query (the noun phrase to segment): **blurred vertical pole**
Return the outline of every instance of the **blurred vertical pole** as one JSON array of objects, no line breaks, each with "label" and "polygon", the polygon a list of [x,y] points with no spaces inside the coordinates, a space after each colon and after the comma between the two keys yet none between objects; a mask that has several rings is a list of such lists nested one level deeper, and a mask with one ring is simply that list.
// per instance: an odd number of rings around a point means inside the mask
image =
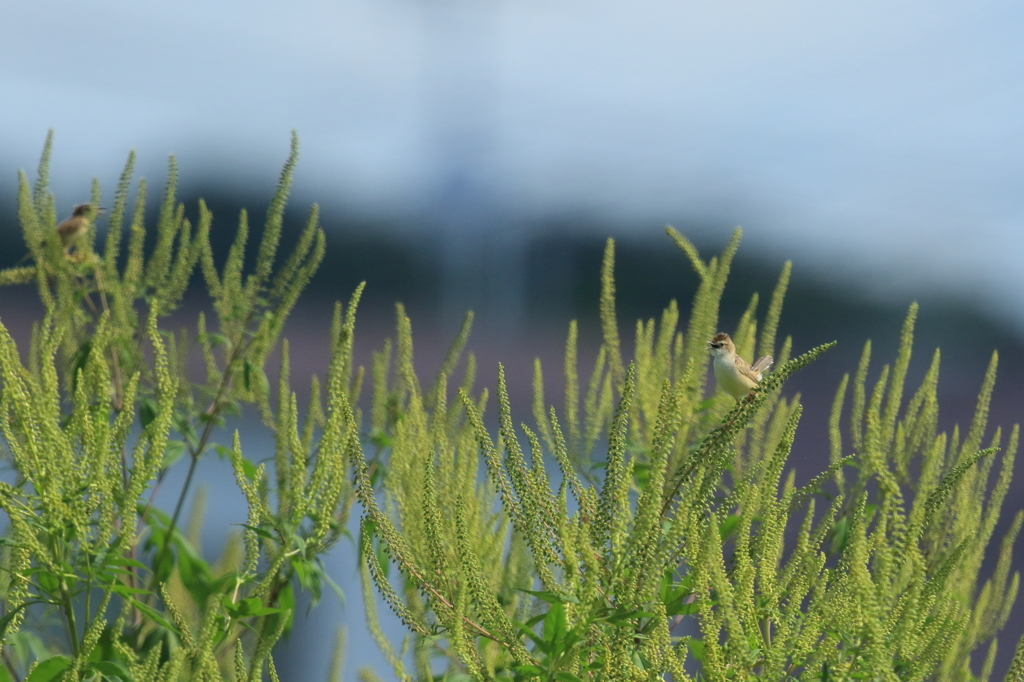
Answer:
[{"label": "blurred vertical pole", "polygon": [[499,174],[496,126],[500,115],[496,108],[500,85],[500,33],[498,0],[422,0],[423,32],[422,54],[425,143],[429,191],[426,211],[439,237],[443,272],[442,295],[442,319],[447,327],[457,323],[468,308],[476,311],[477,331],[511,340],[521,323],[525,242],[500,207],[500,189],[494,185]]}]

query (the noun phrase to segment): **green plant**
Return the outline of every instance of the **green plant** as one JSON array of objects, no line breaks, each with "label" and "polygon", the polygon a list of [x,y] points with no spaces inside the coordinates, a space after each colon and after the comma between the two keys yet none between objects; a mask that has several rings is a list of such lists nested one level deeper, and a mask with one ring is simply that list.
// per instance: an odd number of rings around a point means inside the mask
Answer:
[{"label": "green plant", "polygon": [[[26,366],[6,329],[0,327],[0,429],[18,482],[0,485],[0,505],[11,521],[5,543],[0,634],[5,644],[1,677],[27,680],[72,679],[261,679],[273,644],[291,625],[295,582],[318,598],[328,580],[319,557],[344,533],[352,491],[346,473],[347,450],[359,445],[349,414],[338,407],[359,390],[351,369],[351,326],[359,291],[346,309],[336,308],[326,413],[315,378],[310,413],[302,424],[289,383],[287,342],[283,347],[277,405],[273,407],[263,367],[298,296],[323,258],[324,241],[315,206],[292,254],[274,269],[283,213],[298,152],[296,138],[269,209],[252,272],[243,271],[249,224],[243,211],[232,248],[218,273],[208,241],[213,217],[200,201],[198,226],[194,231],[175,195],[176,167],[172,157],[152,250],[145,251],[145,182],[139,182],[126,257],[121,250],[121,232],[135,158],[130,155],[116,192],[104,252],[96,253],[92,233],[69,255],[43,245],[56,223],[55,199],[48,190],[49,136],[34,189],[21,174],[18,214],[35,263],[0,273],[3,284],[34,282],[47,312],[34,331]],[[229,544],[220,563],[212,567],[195,548],[196,531],[184,535],[178,523],[197,463],[212,450],[231,460],[250,509],[241,540]],[[244,458],[237,432],[231,447],[213,443],[215,428],[245,403],[254,403],[276,438],[275,477]],[[197,266],[202,269],[218,323],[212,330],[200,313],[195,337],[162,331],[158,324],[180,301]],[[167,471],[183,456],[189,467],[171,516],[152,506]],[[193,380],[186,371],[188,357],[199,353],[206,367],[205,380]],[[39,637],[56,618],[62,635],[45,647]],[[100,203],[99,187],[93,183],[93,205]],[[28,617],[35,627],[19,632]]]},{"label": "green plant", "polygon": [[[91,233],[69,255],[55,247],[56,203],[48,189],[49,137],[34,187],[21,175],[18,213],[34,263],[0,272],[0,284],[35,284],[45,310],[24,360],[7,330],[0,324],[0,430],[16,481],[0,484],[0,505],[9,519],[0,567],[0,680],[237,680],[278,679],[270,649],[292,623],[296,586],[318,599],[330,581],[319,558],[344,534],[352,502],[363,508],[358,543],[368,626],[400,679],[607,680],[629,679],[990,680],[999,633],[1016,598],[1020,576],[1010,570],[1011,549],[1024,518],[1019,512],[1003,542],[994,576],[979,586],[981,564],[1008,489],[1020,432],[987,428],[996,356],[985,377],[971,425],[948,434],[938,432],[938,353],[920,387],[904,399],[917,307],[909,311],[895,360],[869,385],[871,346],[867,344],[857,373],[841,381],[829,422],[832,464],[802,488],[785,469],[801,414],[800,397],[781,393],[786,379],[829,349],[824,345],[791,359],[792,340],[775,340],[791,267],[786,264],[761,322],[755,293],[733,336],[741,355],[776,354],[778,367],[743,401],[708,390],[706,341],[718,330],[718,309],[741,234],[737,231],[721,256],[704,261],[688,240],[668,229],[700,280],[684,330],[675,301],[655,320],[637,323],[632,360],[623,355],[615,309],[614,244],[608,241],[602,273],[602,345],[585,386],[579,381],[576,323],[569,324],[562,410],[548,405],[541,363],[535,363],[532,426],[514,423],[502,369],[498,374],[496,435],[484,423],[490,392],[476,389],[476,360],[465,352],[473,315],[468,315],[436,377],[424,388],[414,368],[411,323],[399,305],[396,339],[373,356],[368,424],[358,408],[364,374],[352,362],[355,314],[362,287],[333,312],[330,362],[323,385],[313,376],[309,412],[300,419],[285,340],[276,391],[263,371],[289,313],[325,254],[315,206],[292,254],[275,266],[297,142],[283,170],[250,272],[244,268],[249,229],[246,213],[220,270],[210,247],[211,214],[201,201],[195,230],[175,197],[174,159],[150,250],[145,247],[145,184],[140,181],[125,254],[121,239],[135,157],[130,156],[114,196],[110,228],[101,254]],[[197,549],[203,495],[197,492],[187,522],[181,519],[197,465],[211,451],[229,459],[249,510],[247,523],[214,564]],[[230,446],[214,443],[218,426],[252,404],[276,439],[272,469],[245,459],[237,431]],[[161,329],[198,269],[212,298],[213,324],[199,314],[194,334]],[[401,649],[392,647],[377,617],[374,587],[413,633]],[[170,466],[188,467],[170,515],[153,505]],[[1024,639],[1006,679],[1024,680]],[[186,371],[192,354],[203,359],[205,378]],[[331,676],[340,672],[340,636]]]},{"label": "green plant", "polygon": [[[831,419],[832,465],[801,489],[784,470],[801,414],[799,396],[785,398],[780,390],[786,378],[829,348],[822,345],[790,361],[790,338],[783,343],[777,368],[744,401],[706,392],[707,341],[717,330],[718,306],[740,236],[738,230],[722,256],[705,262],[685,237],[668,230],[701,279],[685,334],[678,330],[678,307],[672,301],[659,321],[637,322],[633,361],[623,359],[615,314],[612,241],[605,253],[601,307],[604,338],[579,414],[575,323],[570,328],[565,367],[565,405],[561,412],[546,404],[540,363],[535,370],[534,426],[514,426],[502,373],[498,384],[498,439],[491,439],[482,417],[487,395],[472,395],[474,364],[471,356],[457,400],[447,403],[447,380],[456,362],[447,363],[432,388],[424,393],[415,379],[408,321],[399,309],[397,374],[389,384],[387,351],[374,370],[374,426],[388,445],[384,506],[377,503],[365,462],[356,460],[356,492],[364,509],[362,546],[366,575],[415,636],[412,672],[381,635],[370,594],[369,620],[400,679],[431,679],[438,669],[430,658],[441,654],[448,678],[541,680],[626,679],[781,679],[989,680],[999,632],[1016,597],[1019,575],[1009,576],[1011,549],[1021,523],[1021,513],[1003,542],[996,574],[978,589],[979,566],[1009,485],[1019,432],[985,434],[996,359],[987,373],[967,435],[937,432],[938,353],[920,389],[906,402],[903,397],[917,308],[911,306],[894,366],[884,368],[868,398],[869,343],[853,382],[847,446],[840,430],[849,376],[840,385]],[[756,293],[733,336],[744,357],[772,354],[790,268],[786,264],[758,333]],[[986,641],[990,645],[979,676],[971,673],[971,654]],[[998,451],[1002,453],[1000,475],[992,488],[987,481]],[[607,454],[594,463],[598,434],[606,434]],[[486,463],[488,484],[476,478],[476,452]]]}]

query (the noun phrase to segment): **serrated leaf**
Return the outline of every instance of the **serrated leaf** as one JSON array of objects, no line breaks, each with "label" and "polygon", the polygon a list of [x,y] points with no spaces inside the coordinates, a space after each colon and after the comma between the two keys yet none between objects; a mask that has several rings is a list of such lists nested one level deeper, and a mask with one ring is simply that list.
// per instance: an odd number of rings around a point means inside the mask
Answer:
[{"label": "serrated leaf", "polygon": [[548,642],[553,644],[557,647],[561,645],[566,633],[566,616],[564,606],[560,603],[555,603],[550,608],[544,620],[543,631],[543,638]]},{"label": "serrated leaf", "polygon": [[71,662],[68,658],[59,655],[48,659],[38,664],[32,672],[26,679],[25,682],[55,682],[61,679],[64,673],[70,666]]}]

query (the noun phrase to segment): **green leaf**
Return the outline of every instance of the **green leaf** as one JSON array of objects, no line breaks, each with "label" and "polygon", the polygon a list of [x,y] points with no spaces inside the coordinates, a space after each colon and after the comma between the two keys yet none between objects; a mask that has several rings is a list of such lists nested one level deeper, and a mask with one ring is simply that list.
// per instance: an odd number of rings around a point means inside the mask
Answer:
[{"label": "green leaf", "polygon": [[167,441],[162,462],[161,467],[165,469],[174,465],[187,451],[187,447],[184,441],[171,439]]},{"label": "green leaf", "polygon": [[[84,341],[76,351],[72,357],[70,374],[72,379],[72,393],[77,389],[77,383],[79,375],[84,372],[90,355],[93,342],[93,339],[89,338]],[[78,300],[81,300],[82,294],[77,294]]]},{"label": "green leaf", "polygon": [[223,345],[229,345],[229,340],[224,334],[212,332],[207,332],[205,336],[211,347],[215,347]]},{"label": "green leaf", "polygon": [[187,552],[179,552],[178,561],[179,574],[182,581],[196,605],[203,609],[211,592],[211,572],[205,561],[198,560]]},{"label": "green leaf", "polygon": [[140,402],[140,420],[141,424],[144,429],[150,425],[155,419],[157,415],[157,406],[154,400],[150,398],[143,398]]},{"label": "green leaf", "polygon": [[260,527],[247,524],[235,524],[240,525],[254,532],[259,536],[269,540],[273,540],[274,538],[273,534],[269,531],[265,529]]},{"label": "green leaf", "polygon": [[26,678],[25,682],[55,682],[61,679],[63,673],[70,667],[71,662],[68,658],[59,655],[48,659],[38,664],[30,675]]},{"label": "green leaf", "polygon": [[315,565],[311,562],[305,562],[307,569],[305,573],[306,580],[303,584],[300,580],[301,587],[310,593],[311,598],[310,602],[310,606],[316,606],[322,598],[322,585],[323,581],[321,572],[316,569]]},{"label": "green leaf", "polygon": [[[198,415],[197,420],[201,425],[212,424],[215,426],[222,426],[226,423],[220,413],[211,414],[204,412]],[[210,446],[216,447],[217,443],[209,443]]]},{"label": "green leaf", "polygon": [[163,617],[164,616],[152,608],[131,597],[131,605],[159,625],[181,636],[176,628]]},{"label": "green leaf", "polygon": [[543,633],[543,637],[548,643],[561,644],[566,632],[566,616],[564,606],[560,603],[555,603],[550,608],[544,620]]},{"label": "green leaf", "polygon": [[108,566],[103,571],[96,574],[101,582],[110,582],[114,581],[116,576],[131,576],[136,574],[132,571],[125,568],[114,566]]},{"label": "green leaf", "polygon": [[[174,564],[174,560],[173,553],[169,551],[160,551],[154,561],[153,573],[158,582],[165,582],[170,576],[173,570]],[[155,545],[162,545],[162,539],[163,533],[160,533],[159,540],[155,531],[152,538]]]},{"label": "green leaf", "polygon": [[318,570],[323,582],[327,584],[335,594],[343,607],[346,602],[346,598],[342,589],[330,576],[323,565],[322,560],[318,556],[316,560],[318,566]]},{"label": "green leaf", "polygon": [[391,446],[392,442],[392,438],[385,432],[379,429],[374,429],[370,435],[370,441],[376,446],[381,449],[383,449]]},{"label": "green leaf", "polygon": [[665,572],[662,580],[660,594],[662,601],[667,604],[690,594],[692,590],[692,576],[686,576],[676,583],[673,580],[675,573],[675,569],[670,569]]},{"label": "green leaf", "polygon": [[524,624],[519,622],[513,621],[514,625],[533,642],[542,653],[549,653],[549,647],[547,642],[539,637],[531,628]]},{"label": "green leaf", "polygon": [[[173,417],[174,428],[181,434],[185,441],[192,450],[197,449],[199,439],[194,427],[189,416],[180,410],[176,410]],[[196,453],[197,456],[202,453]]]},{"label": "green leaf", "polygon": [[530,594],[543,600],[551,604],[572,603],[579,603],[578,599],[569,595],[563,595],[558,593],[547,591],[535,591],[519,588],[518,589],[522,592]]},{"label": "green leaf", "polygon": [[530,664],[526,665],[515,666],[513,669],[516,673],[524,677],[534,677],[542,675],[544,670],[535,665]]},{"label": "green leaf", "polygon": [[546,613],[542,613],[530,619],[525,623],[526,627],[532,628],[533,626],[542,621],[546,617]]},{"label": "green leaf", "polygon": [[687,642],[692,655],[698,662],[702,661],[703,655],[703,644],[702,640],[692,639]]},{"label": "green leaf", "polygon": [[642,491],[646,490],[648,482],[650,478],[651,468],[649,464],[641,463],[634,463],[633,471],[634,481],[638,489]]},{"label": "green leaf", "polygon": [[102,674],[105,679],[123,682],[131,682],[131,674],[119,663],[111,661],[98,661],[90,664],[87,669],[92,669]]},{"label": "green leaf", "polygon": [[36,579],[41,589],[50,594],[56,594],[60,589],[60,581],[59,577],[49,571],[41,570],[37,574]]},{"label": "green leaf", "polygon": [[155,507],[147,507],[147,502],[141,499],[137,504],[137,514],[143,517],[144,521],[153,528],[161,528],[166,529],[170,524],[170,517],[165,513]]},{"label": "green leaf", "polygon": [[233,618],[257,617],[266,615],[282,613],[283,609],[265,606],[260,598],[256,597],[247,598],[233,603],[228,595],[222,596],[222,604]]},{"label": "green leaf", "polygon": [[[257,466],[243,456],[240,459],[240,463],[246,478],[250,481],[255,481],[257,474]],[[230,460],[233,453],[233,449],[219,444],[214,444],[213,446],[220,459],[225,459]]]},{"label": "green leaf", "polygon": [[845,516],[834,523],[832,530],[832,539],[830,551],[833,555],[842,552],[846,545],[847,536],[849,528],[849,518]]},{"label": "green leaf", "polygon": [[728,516],[720,523],[719,528],[720,537],[723,542],[727,540],[736,533],[741,520],[740,516],[732,514]]},{"label": "green leaf", "polygon": [[139,594],[152,594],[149,590],[138,588],[134,588],[115,581],[109,585],[110,591],[121,596],[128,597]]},{"label": "green leaf", "polygon": [[252,597],[243,600],[242,602],[248,615],[255,616],[259,616],[268,615],[272,613],[280,613],[282,609],[267,606],[262,603],[262,600],[256,597]]},{"label": "green leaf", "polygon": [[279,606],[280,613],[276,614],[271,614],[268,619],[268,623],[269,631],[277,631],[278,625],[281,618],[285,619],[282,634],[286,636],[290,633],[294,621],[295,605],[295,593],[292,581],[289,581],[279,593],[277,602]]},{"label": "green leaf", "polygon": [[109,565],[130,566],[148,571],[149,571],[149,567],[143,563],[135,559],[118,554],[108,559],[106,563]]}]

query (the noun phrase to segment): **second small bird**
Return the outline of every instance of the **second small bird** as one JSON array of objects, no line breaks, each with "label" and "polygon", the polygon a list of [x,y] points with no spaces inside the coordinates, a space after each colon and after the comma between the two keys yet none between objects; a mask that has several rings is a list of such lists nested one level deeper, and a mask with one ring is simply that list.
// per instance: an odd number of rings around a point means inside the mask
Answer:
[{"label": "second small bird", "polygon": [[709,343],[710,350],[714,357],[714,372],[717,385],[738,400],[743,398],[760,382],[763,373],[767,371],[773,363],[773,356],[767,355],[759,359],[751,366],[736,353],[735,345],[727,333],[717,333]]}]

